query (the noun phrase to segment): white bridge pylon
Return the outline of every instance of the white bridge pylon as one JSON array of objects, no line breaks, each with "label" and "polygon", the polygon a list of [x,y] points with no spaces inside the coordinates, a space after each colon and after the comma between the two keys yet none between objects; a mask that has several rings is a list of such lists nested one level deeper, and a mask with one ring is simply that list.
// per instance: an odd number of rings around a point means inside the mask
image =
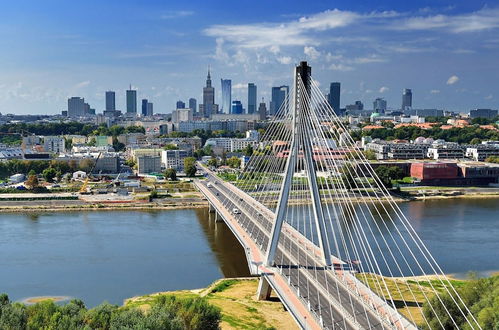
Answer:
[{"label": "white bridge pylon", "polygon": [[294,81],[294,89],[293,102],[291,106],[291,115],[292,129],[290,145],[290,152],[286,162],[285,169],[276,211],[276,215],[272,229],[265,260],[267,265],[273,266],[276,252],[282,227],[288,207],[288,203],[293,179],[296,169],[297,160],[300,152],[303,154],[305,169],[309,185],[310,194],[312,202],[312,208],[314,221],[319,240],[319,246],[322,252],[323,260],[325,266],[332,266],[331,258],[327,248],[326,228],[324,220],[324,212],[322,206],[313,159],[312,135],[309,131],[314,128],[306,121],[310,121],[312,108],[310,100],[311,68],[305,61],[295,68]]}]

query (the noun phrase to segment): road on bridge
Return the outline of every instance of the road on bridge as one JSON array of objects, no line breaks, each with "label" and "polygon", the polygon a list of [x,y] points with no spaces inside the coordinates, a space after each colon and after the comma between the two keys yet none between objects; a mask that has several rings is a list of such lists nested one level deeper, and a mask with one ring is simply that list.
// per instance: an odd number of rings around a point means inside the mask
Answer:
[{"label": "road on bridge", "polygon": [[[324,328],[333,329],[374,329],[407,328],[408,321],[404,319],[383,301],[358,282],[349,271],[325,269],[321,263],[320,259],[314,252],[306,248],[288,228],[281,235],[279,246],[275,259],[277,264],[273,268],[287,278],[289,284],[301,299],[307,302],[311,311],[321,320]],[[262,211],[260,206],[256,206],[251,197],[238,194],[237,188],[225,182],[203,167],[207,180],[201,180],[197,182],[213,193],[212,198],[216,198],[230,211],[234,209],[241,210],[240,214],[233,214],[234,217],[256,243],[264,254],[266,250],[272,226],[272,219],[267,212]],[[352,292],[352,287],[348,285],[348,278],[353,283],[356,292]],[[368,299],[370,304],[366,303]]]}]

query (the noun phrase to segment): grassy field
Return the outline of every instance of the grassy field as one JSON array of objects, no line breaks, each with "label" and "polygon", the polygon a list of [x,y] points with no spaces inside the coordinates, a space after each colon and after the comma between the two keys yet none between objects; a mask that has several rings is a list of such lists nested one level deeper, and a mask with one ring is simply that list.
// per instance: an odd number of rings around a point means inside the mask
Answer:
[{"label": "grassy field", "polygon": [[[388,300],[393,299],[398,311],[408,319],[419,325],[424,325],[424,321],[422,313],[422,307],[426,300],[434,295],[432,287],[437,291],[441,292],[445,290],[445,286],[449,286],[446,281],[442,282],[436,278],[429,277],[429,279],[424,279],[420,277],[406,278],[393,278],[385,277],[383,282],[387,284],[379,286],[378,281],[382,284],[380,275],[370,274],[357,274],[357,278],[365,283],[375,292],[380,296]],[[465,284],[465,280],[457,280],[448,278],[451,285],[457,288]]]},{"label": "grassy field", "polygon": [[221,308],[222,314],[222,318],[221,329],[299,329],[290,314],[284,308],[282,304],[276,296],[272,295],[270,301],[256,301],[255,296],[258,284],[258,279],[224,279],[216,282],[206,289],[178,291],[161,293],[131,298],[125,301],[125,306],[134,306],[146,311],[150,308],[150,304],[161,295],[174,295],[179,298],[194,297],[203,296],[212,304]]}]

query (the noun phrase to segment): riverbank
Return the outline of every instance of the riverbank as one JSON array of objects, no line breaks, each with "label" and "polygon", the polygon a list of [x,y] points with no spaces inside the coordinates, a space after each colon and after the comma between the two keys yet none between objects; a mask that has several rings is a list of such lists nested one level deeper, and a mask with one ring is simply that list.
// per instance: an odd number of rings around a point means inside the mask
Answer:
[{"label": "riverbank", "polygon": [[24,213],[28,212],[32,213],[41,212],[57,212],[80,211],[107,211],[126,210],[130,211],[137,210],[162,210],[185,209],[202,208],[208,206],[207,200],[191,198],[185,199],[179,198],[166,201],[155,201],[151,202],[145,201],[129,201],[123,202],[103,201],[95,202],[73,201],[65,201],[61,200],[55,201],[20,201],[0,202],[0,213]]},{"label": "riverbank", "polygon": [[270,328],[281,329],[299,329],[292,316],[286,310],[274,292],[269,301],[257,301],[255,297],[258,285],[258,278],[236,278],[232,279],[223,279],[216,281],[206,288],[194,290],[185,290],[166,292],[162,292],[126,299],[124,303],[124,307],[137,307],[144,311],[150,309],[152,303],[161,296],[168,295],[172,295],[179,298],[196,297],[204,297],[210,303],[221,309],[222,316],[221,329],[266,329]]}]

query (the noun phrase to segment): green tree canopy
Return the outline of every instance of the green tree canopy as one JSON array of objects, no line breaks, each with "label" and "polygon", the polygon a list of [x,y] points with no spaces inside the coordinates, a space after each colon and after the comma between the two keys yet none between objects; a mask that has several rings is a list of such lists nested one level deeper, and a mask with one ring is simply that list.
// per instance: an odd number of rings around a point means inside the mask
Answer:
[{"label": "green tree canopy", "polygon": [[196,159],[193,157],[186,157],[184,160],[184,170],[185,174],[189,177],[194,177],[197,171],[195,163],[196,163]]},{"label": "green tree canopy", "polygon": [[167,168],[164,174],[166,179],[173,181],[176,181],[177,179],[177,173],[175,169],[173,168]]}]

